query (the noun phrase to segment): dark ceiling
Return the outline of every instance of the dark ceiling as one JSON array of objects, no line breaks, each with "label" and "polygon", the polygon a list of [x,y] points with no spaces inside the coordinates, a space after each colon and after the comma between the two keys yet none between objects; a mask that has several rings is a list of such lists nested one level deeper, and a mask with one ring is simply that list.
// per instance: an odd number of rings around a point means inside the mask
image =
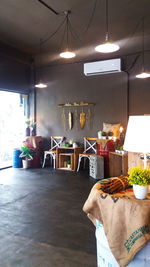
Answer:
[{"label": "dark ceiling", "polygon": [[[73,35],[69,31],[69,44],[76,53],[75,61],[101,59],[108,57],[95,52],[94,47],[105,40],[106,27],[105,16],[105,0],[47,0],[43,0],[46,4],[50,6],[60,14],[58,15],[55,14],[37,0],[0,0],[0,40],[18,49],[23,52],[34,55],[38,59],[40,39],[44,40],[54,33],[65,17],[64,11],[71,10],[70,18],[73,28]],[[109,30],[111,39],[120,44],[120,51],[115,53],[115,56],[118,56],[135,53],[141,51],[141,43],[142,31],[141,24],[137,25],[143,16],[145,17],[145,50],[149,51],[150,43],[150,0],[109,0]],[[61,45],[65,27],[63,26],[55,35],[42,45],[42,53],[43,57],[42,61],[46,64],[53,62],[60,62],[59,55],[61,49]],[[96,7],[92,21],[90,19],[96,2]],[[91,21],[88,31],[86,31],[89,21]],[[65,49],[65,40],[64,38],[63,45]],[[61,62],[65,62],[61,58]]]}]

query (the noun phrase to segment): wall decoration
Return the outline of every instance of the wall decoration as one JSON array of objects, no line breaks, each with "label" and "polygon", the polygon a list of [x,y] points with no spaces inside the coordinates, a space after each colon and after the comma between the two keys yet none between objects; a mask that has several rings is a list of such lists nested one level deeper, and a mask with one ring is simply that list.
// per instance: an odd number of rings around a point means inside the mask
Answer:
[{"label": "wall decoration", "polygon": [[70,131],[73,127],[73,112],[72,114],[69,110],[68,116],[69,128]]},{"label": "wall decoration", "polygon": [[[61,115],[62,125],[65,131],[66,130],[70,130],[74,127],[77,130],[86,128],[85,127],[86,124],[88,130],[92,128],[92,116],[93,118],[92,106],[94,107],[95,104],[94,103],[90,103],[82,102],[78,103],[74,102],[75,103],[71,103],[59,104],[58,106],[59,108],[63,108],[63,111]],[[77,107],[81,108],[82,106],[82,111],[78,113]],[[67,110],[67,115],[65,112],[65,108],[69,108],[69,113]],[[83,106],[85,110],[83,112]],[[74,108],[74,113],[73,111]],[[71,107],[71,111],[70,109]],[[88,107],[88,111],[87,109]]]},{"label": "wall decoration", "polygon": [[79,127],[78,126],[78,114],[77,109],[75,109],[74,116],[74,126],[77,131]]},{"label": "wall decoration", "polygon": [[95,104],[94,103],[90,103],[82,102],[78,103],[74,102],[75,103],[71,103],[59,104],[58,106],[59,108],[68,107],[75,107],[88,106],[94,106]]},{"label": "wall decoration", "polygon": [[90,130],[91,128],[91,123],[92,119],[91,121],[92,114],[90,109],[88,109],[88,111],[86,115],[86,119],[87,129]]},{"label": "wall decoration", "polygon": [[80,114],[80,128],[83,129],[85,125],[86,116],[85,111],[84,113],[82,109],[82,112]]},{"label": "wall decoration", "polygon": [[62,123],[63,129],[66,130],[66,119],[65,110],[63,108],[63,111],[61,115]]}]

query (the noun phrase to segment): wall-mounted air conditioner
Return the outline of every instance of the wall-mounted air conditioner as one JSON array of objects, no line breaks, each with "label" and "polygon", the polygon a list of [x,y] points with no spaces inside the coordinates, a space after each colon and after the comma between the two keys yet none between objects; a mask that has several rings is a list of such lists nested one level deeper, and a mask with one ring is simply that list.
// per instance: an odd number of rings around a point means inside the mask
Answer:
[{"label": "wall-mounted air conditioner", "polygon": [[85,63],[84,66],[84,74],[87,76],[93,75],[97,75],[113,73],[121,72],[121,59],[119,58],[115,59],[113,59],[101,61],[93,62],[89,63]]}]

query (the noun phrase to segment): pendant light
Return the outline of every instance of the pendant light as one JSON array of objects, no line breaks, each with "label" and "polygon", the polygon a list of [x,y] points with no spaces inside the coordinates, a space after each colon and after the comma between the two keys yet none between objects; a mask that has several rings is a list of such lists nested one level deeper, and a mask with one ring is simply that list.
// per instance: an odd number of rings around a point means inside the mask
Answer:
[{"label": "pendant light", "polygon": [[145,67],[144,64],[145,66],[144,57],[144,17],[142,20],[142,72],[141,73],[136,75],[136,78],[141,78],[142,79],[150,77],[150,73],[148,73],[145,71]]},{"label": "pendant light", "polygon": [[106,15],[106,38],[105,43],[99,45],[95,47],[95,49],[97,52],[104,53],[111,53],[119,50],[120,48],[117,44],[111,43],[109,39],[108,21],[108,0],[106,0],[106,9],[105,7]]},{"label": "pendant light", "polygon": [[40,88],[46,88],[48,86],[40,81],[39,83],[35,85],[35,87]]},{"label": "pendant light", "polygon": [[42,71],[41,56],[42,58],[42,41],[40,38],[40,56],[39,54],[40,58],[40,62],[39,75],[39,80],[38,84],[35,85],[35,87],[40,88],[46,88],[47,86],[47,84],[43,83],[41,79]]},{"label": "pendant light", "polygon": [[70,13],[70,11],[66,11],[66,29],[67,33],[66,31],[67,37],[67,46],[66,50],[60,53],[60,57],[63,58],[68,59],[72,58],[76,56],[76,54],[69,49],[69,44],[68,46],[69,40],[68,36],[69,24],[68,17]]}]

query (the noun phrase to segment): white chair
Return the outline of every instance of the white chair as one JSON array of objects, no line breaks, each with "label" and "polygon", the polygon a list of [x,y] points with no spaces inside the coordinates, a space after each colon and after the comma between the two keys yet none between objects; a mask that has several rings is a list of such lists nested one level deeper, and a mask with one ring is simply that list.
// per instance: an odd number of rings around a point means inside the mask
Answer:
[{"label": "white chair", "polygon": [[90,158],[90,156],[97,153],[97,138],[85,137],[84,138],[84,149],[83,153],[79,154],[78,164],[77,171],[78,173],[80,166],[80,164],[83,157],[84,159],[84,169],[85,167],[85,162],[86,164],[85,160]]},{"label": "white chair", "polygon": [[60,145],[61,147],[62,142],[64,138],[63,136],[51,136],[51,149],[47,151],[44,151],[44,159],[43,163],[42,168],[44,168],[47,155],[49,155],[53,161],[54,163],[54,169],[56,169],[56,150]]}]

